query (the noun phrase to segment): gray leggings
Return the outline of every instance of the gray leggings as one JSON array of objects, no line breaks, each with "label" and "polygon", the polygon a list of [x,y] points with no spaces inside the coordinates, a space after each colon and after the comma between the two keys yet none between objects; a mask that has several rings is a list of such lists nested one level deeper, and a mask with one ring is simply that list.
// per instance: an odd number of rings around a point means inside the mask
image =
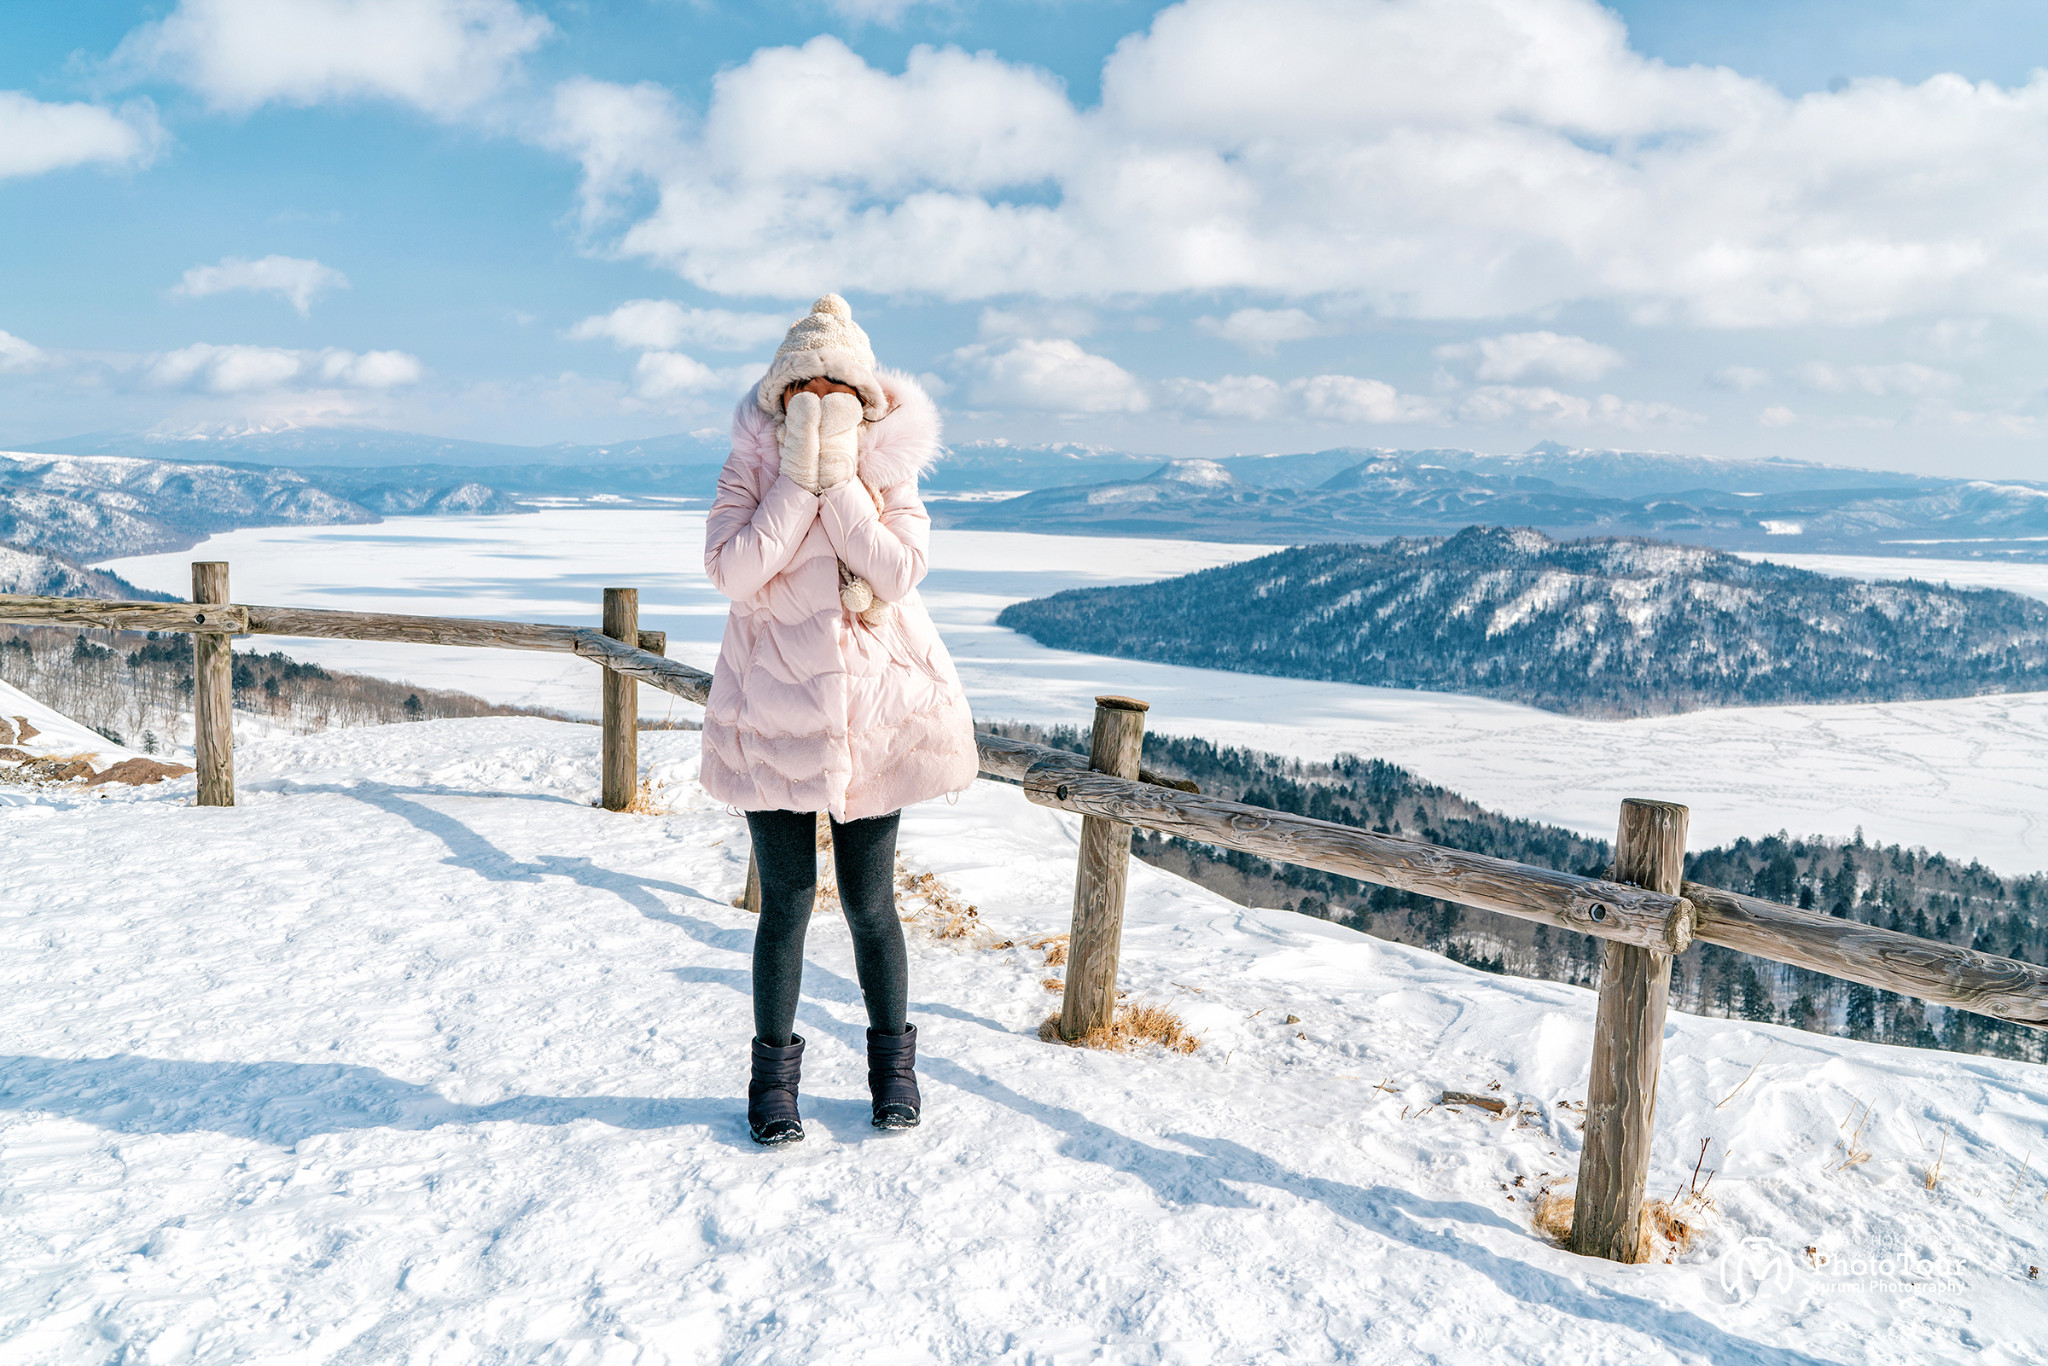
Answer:
[{"label": "gray leggings", "polygon": [[[749,811],[747,815],[761,887],[761,912],[753,953],[755,1036],[772,1047],[789,1046],[800,992],[804,942],[816,890],[816,813],[783,811]],[[872,1029],[884,1034],[902,1034],[906,1028],[907,956],[894,896],[894,855],[899,813],[846,822],[830,822],[839,895],[853,939],[856,969]]]}]

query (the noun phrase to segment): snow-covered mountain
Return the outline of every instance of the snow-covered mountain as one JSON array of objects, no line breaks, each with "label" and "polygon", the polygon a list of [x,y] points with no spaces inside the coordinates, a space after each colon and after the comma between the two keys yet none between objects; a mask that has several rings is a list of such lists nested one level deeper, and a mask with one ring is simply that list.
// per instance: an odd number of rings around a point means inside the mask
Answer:
[{"label": "snow-covered mountain", "polygon": [[[600,765],[595,728],[519,718],[392,726],[246,744],[238,754],[239,806],[190,811],[191,779],[101,797],[0,788],[0,1209],[0,1330],[10,1361],[895,1361],[1746,1363],[2025,1361],[2038,1334],[2047,1100],[2039,1068],[1673,1014],[1666,1035],[1649,1185],[1689,1230],[1668,1261],[1626,1268],[1561,1251],[1536,1220],[1573,1188],[1596,998],[1585,988],[1504,979],[1295,914],[1241,908],[1142,863],[1132,866],[1120,979],[1134,1000],[1168,1004],[1201,1038],[1195,1053],[1094,1053],[1039,1041],[1060,973],[1033,944],[1067,929],[1079,821],[993,783],[905,813],[905,870],[935,875],[977,909],[981,930],[955,938],[919,896],[904,897],[927,1117],[919,1130],[883,1136],[868,1127],[859,997],[844,922],[829,909],[813,918],[803,999],[805,1143],[760,1151],[744,1135],[751,918],[733,905],[746,865],[746,826],[695,787],[696,735],[646,734],[641,749],[671,811],[634,817],[592,809]],[[1502,1113],[1442,1103],[1447,1089],[1498,1099]]]},{"label": "snow-covered mountain", "polygon": [[141,589],[117,575],[80,565],[66,557],[0,544],[0,593],[93,598],[108,600],[172,600],[169,594]]},{"label": "snow-covered mountain", "polygon": [[1094,461],[1032,491],[1004,500],[943,503],[934,508],[935,524],[970,529],[1187,537],[1248,542],[1351,540],[1448,533],[1473,524],[1525,525],[1559,536],[1650,535],[1729,549],[2017,558],[2048,556],[2048,489],[2027,483],[1943,479],[1779,461],[1736,460],[1646,452],[1576,450],[1545,443],[1521,455],[1497,456],[1457,450],[1383,451],[1348,449],[1287,456],[1238,456],[1196,463],[1226,476],[1196,481],[1173,472],[1178,461],[1134,471]]},{"label": "snow-covered mountain", "polygon": [[1958,697],[2048,689],[2048,604],[2019,594],[1918,583],[1842,579],[1699,548],[1618,537],[1559,543],[1534,530],[1473,527],[1452,537],[1303,547],[1195,574],[1145,584],[1073,590],[1008,606],[996,621],[1055,648],[1265,674],[1492,696],[1577,715],[1655,715],[1719,706]]},{"label": "snow-covered mountain", "polygon": [[238,463],[300,468],[335,467],[359,469],[398,465],[435,465],[476,469],[499,466],[550,463],[574,465],[603,461],[690,464],[724,457],[724,429],[601,444],[563,442],[540,446],[474,441],[362,426],[302,426],[287,423],[273,426],[240,425],[169,431],[113,431],[93,433],[22,447],[32,453],[109,455],[177,463]]},{"label": "snow-covered mountain", "polygon": [[517,512],[519,506],[496,489],[471,481],[410,482],[379,479],[341,493],[314,475],[294,470],[107,456],[0,452],[0,542],[84,560],[183,549],[217,531],[250,526],[363,524],[387,513]]}]

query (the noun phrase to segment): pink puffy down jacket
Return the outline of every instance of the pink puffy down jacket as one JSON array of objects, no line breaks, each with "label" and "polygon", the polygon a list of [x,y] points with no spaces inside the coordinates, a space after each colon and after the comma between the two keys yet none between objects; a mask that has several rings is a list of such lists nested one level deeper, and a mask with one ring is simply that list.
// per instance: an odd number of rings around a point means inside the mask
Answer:
[{"label": "pink puffy down jacket", "polygon": [[[742,809],[824,810],[840,821],[866,818],[970,786],[979,767],[971,717],[956,671],[914,589],[926,573],[930,524],[916,482],[940,454],[938,414],[931,400],[908,375],[882,369],[877,373],[893,409],[859,431],[858,478],[817,496],[781,474],[777,426],[747,394],[734,413],[732,445],[706,525],[705,571],[732,603],[703,723],[701,783],[713,797]],[[837,564],[841,559],[895,609],[879,627],[870,627],[840,604]]]}]

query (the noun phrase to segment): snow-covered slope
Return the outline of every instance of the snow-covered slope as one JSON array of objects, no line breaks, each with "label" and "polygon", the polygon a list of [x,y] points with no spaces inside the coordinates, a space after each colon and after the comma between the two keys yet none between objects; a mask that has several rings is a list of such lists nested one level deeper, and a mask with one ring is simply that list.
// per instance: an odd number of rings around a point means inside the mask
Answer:
[{"label": "snow-covered slope", "polygon": [[[0,681],[0,719],[10,723],[6,738],[0,742],[34,756],[57,755],[84,757],[99,769],[142,755],[138,752],[113,743],[100,734],[45,705],[5,681]],[[22,794],[0,786],[0,805],[27,800]],[[16,733],[20,721],[25,719],[36,733],[29,739],[19,739]],[[0,879],[0,899],[6,895],[5,881]]]},{"label": "snow-covered slope", "polygon": [[[913,1014],[923,1032],[926,1126],[894,1136],[867,1127],[858,995],[843,921],[818,916],[798,1027],[809,1039],[805,1144],[763,1152],[742,1127],[751,925],[732,905],[745,863],[745,826],[694,787],[695,735],[641,737],[671,815],[600,813],[594,727],[494,718],[350,731],[243,746],[237,808],[190,809],[191,782],[0,810],[0,1352],[9,1362],[920,1362],[1906,1362],[2037,1359],[2048,1078],[2026,1065],[1845,1043],[1768,1027],[1672,1018],[1651,1193],[1684,1188],[1704,1140],[1711,1201],[1699,1242],[1673,1263],[1624,1268],[1569,1256],[1532,1229],[1532,1195],[1575,1170],[1594,998],[1585,990],[1495,977],[1298,916],[1239,908],[1141,864],[1133,867],[1123,980],[1133,997],[1169,1001],[1204,1038],[1195,1055],[1085,1053],[1039,1042],[1035,1028],[1056,1002],[1032,939],[1066,929],[1077,824],[993,783],[905,814],[903,853],[977,904],[988,948],[911,929]],[[1487,1093],[1495,1083],[1513,1118],[1434,1105],[1442,1088]]]},{"label": "snow-covered slope", "polygon": [[44,552],[23,550],[0,542],[0,592],[48,596],[68,596],[113,599],[164,598],[168,595],[140,589],[114,574],[85,567],[65,557]]}]

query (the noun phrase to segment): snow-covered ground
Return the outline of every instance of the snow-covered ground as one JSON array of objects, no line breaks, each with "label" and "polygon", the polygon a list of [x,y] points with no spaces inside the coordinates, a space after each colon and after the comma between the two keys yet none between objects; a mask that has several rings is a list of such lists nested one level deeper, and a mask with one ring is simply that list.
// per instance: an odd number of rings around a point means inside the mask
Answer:
[{"label": "snow-covered ground", "polygon": [[[843,920],[823,913],[812,931],[803,1008],[809,1140],[785,1151],[755,1149],[742,1127],[751,924],[737,908],[745,828],[694,787],[695,735],[642,737],[672,815],[597,812],[597,737],[589,726],[488,718],[268,739],[240,750],[241,805],[192,809],[191,782],[0,807],[0,1352],[9,1363],[614,1362],[1897,1362],[2040,1360],[2048,1075],[2025,1064],[1837,1041],[1773,1027],[1672,1017],[1650,1191],[1665,1198],[1711,1171],[1700,1242],[1671,1263],[1622,1268],[1565,1254],[1532,1230],[1533,1195],[1575,1171],[1594,997],[1580,988],[1500,978],[1289,913],[1245,910],[1142,864],[1133,867],[1123,980],[1133,997],[1169,1001],[1204,1037],[1195,1055],[1091,1053],[1039,1042],[1034,1029],[1056,1002],[1029,939],[1066,929],[1077,824],[993,783],[905,813],[905,855],[955,885],[1008,947],[967,947],[912,931],[912,1009],[923,1035],[926,1126],[889,1136],[867,1127],[858,994]],[[1436,1106],[1440,1090],[1497,1087],[1516,1119]]]},{"label": "snow-covered ground", "polygon": [[[1151,728],[1319,759],[1344,750],[1384,758],[1500,810],[1610,837],[1621,798],[1643,795],[1688,803],[1697,846],[1783,829],[1920,845],[2016,874],[2048,866],[2048,693],[1926,703],[1732,709],[1629,722],[1586,721],[1484,699],[1180,668],[1048,649],[993,623],[1004,604],[1070,587],[1158,578],[1251,557],[1267,547],[1133,539],[939,531],[924,596],[952,651],[979,717],[1087,723],[1094,694],[1117,691],[1152,702]],[[184,553],[113,561],[106,566],[146,587],[188,592],[190,559],[228,559],[237,600],[596,624],[603,586],[639,586],[644,626],[670,632],[670,655],[711,667],[727,606],[701,575],[702,512],[571,509],[521,516],[392,519],[378,526],[242,530]],[[285,648],[304,658],[505,701],[594,713],[598,671],[584,661],[556,656],[342,642],[250,640],[247,648]],[[1843,560],[1808,556],[1789,560],[1830,573],[1904,572],[2048,595],[2048,565]],[[690,705],[642,688],[643,710],[653,716],[691,713]]]}]

